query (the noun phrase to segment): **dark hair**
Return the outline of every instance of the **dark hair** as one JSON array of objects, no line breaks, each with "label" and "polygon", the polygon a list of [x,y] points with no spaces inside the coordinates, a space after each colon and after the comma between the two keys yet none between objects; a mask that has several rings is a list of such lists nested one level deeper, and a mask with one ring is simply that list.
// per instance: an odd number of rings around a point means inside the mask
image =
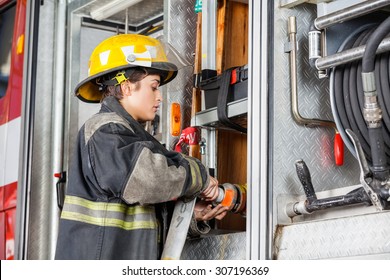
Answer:
[{"label": "dark hair", "polygon": [[[139,89],[140,85],[139,82],[147,76],[150,75],[159,75],[162,81],[166,78],[167,72],[152,68],[137,67],[133,67],[125,70],[125,74],[128,80],[136,85],[136,89]],[[103,87],[102,94],[102,101],[106,97],[110,96],[114,96],[118,100],[123,99],[123,95],[120,84],[116,85],[108,85]],[[112,80],[118,72],[114,72],[116,73],[111,73],[106,75],[102,77],[102,81]]]}]

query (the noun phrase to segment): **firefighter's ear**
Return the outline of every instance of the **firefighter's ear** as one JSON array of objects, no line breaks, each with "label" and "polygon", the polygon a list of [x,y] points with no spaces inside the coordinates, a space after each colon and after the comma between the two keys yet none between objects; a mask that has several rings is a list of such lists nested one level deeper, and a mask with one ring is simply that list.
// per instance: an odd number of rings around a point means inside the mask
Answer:
[{"label": "firefighter's ear", "polygon": [[127,80],[125,81],[120,84],[121,88],[121,90],[124,96],[128,96],[131,95],[131,83]]}]

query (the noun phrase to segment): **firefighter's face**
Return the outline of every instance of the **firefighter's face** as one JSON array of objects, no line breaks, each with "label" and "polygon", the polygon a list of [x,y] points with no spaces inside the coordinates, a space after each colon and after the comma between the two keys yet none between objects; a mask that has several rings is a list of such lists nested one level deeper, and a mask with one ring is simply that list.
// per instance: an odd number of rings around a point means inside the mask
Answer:
[{"label": "firefighter's face", "polygon": [[159,89],[160,79],[160,75],[149,75],[137,83],[132,83],[128,81],[123,82],[121,86],[124,97],[121,102],[126,111],[136,120],[141,122],[150,121],[154,119],[162,101],[162,97],[161,93]]}]

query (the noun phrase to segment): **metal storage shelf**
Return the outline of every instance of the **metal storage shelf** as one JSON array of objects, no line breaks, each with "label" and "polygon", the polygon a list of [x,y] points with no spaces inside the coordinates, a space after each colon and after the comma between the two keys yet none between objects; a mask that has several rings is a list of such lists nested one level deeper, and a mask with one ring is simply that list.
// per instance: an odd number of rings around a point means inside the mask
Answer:
[{"label": "metal storage shelf", "polygon": [[[216,107],[198,112],[191,120],[191,126],[195,126],[214,127],[218,126],[218,120],[217,111]],[[238,116],[246,114],[248,109],[248,99],[244,98],[239,100],[228,103],[227,114],[229,118],[238,117]]]}]

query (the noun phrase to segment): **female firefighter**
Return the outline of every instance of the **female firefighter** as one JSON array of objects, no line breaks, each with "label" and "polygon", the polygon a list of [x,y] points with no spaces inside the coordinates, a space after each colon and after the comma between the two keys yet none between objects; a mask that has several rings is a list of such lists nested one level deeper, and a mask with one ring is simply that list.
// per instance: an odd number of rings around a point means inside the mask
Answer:
[{"label": "female firefighter", "polygon": [[[125,34],[111,37],[100,43],[93,52],[89,61],[89,76],[76,87],[75,92],[78,98],[86,102],[101,102],[101,110],[84,123],[79,132],[74,159],[69,171],[68,186],[60,222],[55,259],[158,259],[162,251],[164,231],[166,232],[172,201],[180,197],[189,198],[199,196],[206,201],[213,201],[217,196],[218,181],[210,176],[199,160],[173,151],[169,151],[144,129],[142,123],[153,120],[162,100],[159,87],[173,80],[178,70],[175,64],[168,62],[163,46],[158,40],[143,35]],[[220,205],[213,208],[198,205],[194,209],[200,209],[192,219],[203,222],[214,218],[221,219],[226,214],[227,208]],[[192,231],[198,227],[191,226]]]}]

